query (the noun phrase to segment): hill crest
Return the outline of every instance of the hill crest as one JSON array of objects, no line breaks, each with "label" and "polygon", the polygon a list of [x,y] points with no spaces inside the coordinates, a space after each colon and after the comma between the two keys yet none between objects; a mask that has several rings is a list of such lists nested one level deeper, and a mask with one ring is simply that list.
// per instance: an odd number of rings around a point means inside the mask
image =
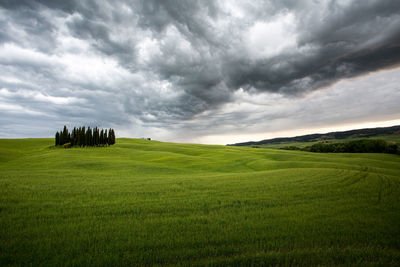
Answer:
[{"label": "hill crest", "polygon": [[277,144],[285,142],[313,142],[317,141],[330,140],[352,138],[365,138],[378,136],[383,135],[393,134],[400,133],[400,125],[395,126],[387,127],[367,128],[344,131],[340,131],[324,133],[320,134],[318,133],[314,134],[310,134],[292,137],[280,137],[271,139],[267,139],[259,141],[252,141],[232,144],[228,144],[228,146],[247,146],[256,145],[273,144]]}]

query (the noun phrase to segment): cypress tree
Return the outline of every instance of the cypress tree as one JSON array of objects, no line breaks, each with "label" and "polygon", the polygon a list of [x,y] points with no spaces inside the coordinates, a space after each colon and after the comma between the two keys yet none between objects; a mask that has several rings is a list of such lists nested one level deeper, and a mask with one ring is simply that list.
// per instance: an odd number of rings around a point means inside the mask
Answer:
[{"label": "cypress tree", "polygon": [[91,130],[89,125],[86,131],[85,138],[85,140],[86,146],[90,146],[91,144],[90,136],[90,132]]},{"label": "cypress tree", "polygon": [[103,146],[104,144],[104,130],[102,129],[100,133],[99,142],[99,144]]},{"label": "cypress tree", "polygon": [[109,132],[109,144],[112,145],[113,143],[113,131],[110,127]]},{"label": "cypress tree", "polygon": [[79,131],[80,141],[80,145],[81,147],[84,146],[84,137],[82,133],[83,132],[83,128],[81,126],[80,128],[80,133]]},{"label": "cypress tree", "polygon": [[74,127],[70,133],[65,125],[63,129],[59,132],[57,131],[55,135],[55,145],[63,145],[67,143],[71,143],[71,146],[77,145],[81,147],[90,146],[98,146],[111,145],[115,144],[116,137],[115,136],[115,132],[113,128],[105,129],[100,130],[97,126],[93,129],[88,125],[87,129],[83,126],[78,128]]},{"label": "cypress tree", "polygon": [[110,128],[108,132],[108,144],[111,145],[112,145],[112,129]]},{"label": "cypress tree", "polygon": [[94,145],[97,146],[99,145],[99,130],[96,126],[94,133]]},{"label": "cypress tree", "polygon": [[58,131],[57,132],[55,136],[55,144],[56,146],[60,144],[60,135]]},{"label": "cypress tree", "polygon": [[62,145],[68,142],[68,130],[66,126],[67,125],[64,125],[63,134],[63,141]]},{"label": "cypress tree", "polygon": [[83,147],[86,146],[86,135],[85,126],[83,126],[81,132],[82,145]]},{"label": "cypress tree", "polygon": [[78,143],[78,130],[75,126],[74,128],[74,145],[77,145]]},{"label": "cypress tree", "polygon": [[111,143],[112,145],[115,144],[115,134],[114,129],[111,129],[111,134],[112,132],[111,137]]},{"label": "cypress tree", "polygon": [[64,135],[63,131],[60,131],[59,141],[59,145],[63,145],[64,143]]},{"label": "cypress tree", "polygon": [[97,139],[96,132],[97,127],[96,126],[93,130],[93,146],[97,146],[96,145],[97,140],[95,139]]},{"label": "cypress tree", "polygon": [[76,128],[75,126],[71,134],[71,141],[70,139],[71,146],[77,145],[76,144]]},{"label": "cypress tree", "polygon": [[82,146],[81,137],[81,128],[80,126],[77,130],[77,144],[78,146]]}]

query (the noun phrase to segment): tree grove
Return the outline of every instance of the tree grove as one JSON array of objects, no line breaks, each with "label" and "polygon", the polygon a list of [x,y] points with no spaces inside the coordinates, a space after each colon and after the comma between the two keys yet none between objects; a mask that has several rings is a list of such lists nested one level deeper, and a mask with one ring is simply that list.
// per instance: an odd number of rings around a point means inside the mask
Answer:
[{"label": "tree grove", "polygon": [[78,146],[82,147],[91,146],[106,146],[115,144],[115,133],[114,129],[104,130],[105,129],[100,129],[96,127],[93,129],[89,127],[86,128],[85,126],[78,128],[74,127],[71,133],[68,129],[65,125],[62,131],[55,133],[55,146],[68,144],[71,146]]}]

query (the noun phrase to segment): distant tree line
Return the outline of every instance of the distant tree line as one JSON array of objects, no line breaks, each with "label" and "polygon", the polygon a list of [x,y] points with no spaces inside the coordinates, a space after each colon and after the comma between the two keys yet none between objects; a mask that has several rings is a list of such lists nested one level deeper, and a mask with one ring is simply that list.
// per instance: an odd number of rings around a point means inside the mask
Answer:
[{"label": "distant tree line", "polygon": [[362,139],[360,140],[355,140],[347,142],[339,143],[317,143],[307,147],[301,148],[294,146],[283,147],[282,149],[289,150],[299,150],[312,152],[327,153],[381,153],[400,154],[399,148],[397,144],[387,142],[383,140],[367,139]]},{"label": "distant tree line", "polygon": [[400,125],[396,126],[377,128],[371,128],[354,130],[339,132],[332,132],[324,134],[312,134],[293,137],[283,137],[271,139],[268,139],[256,142],[248,142],[232,144],[232,145],[237,146],[249,146],[253,145],[274,144],[279,144],[287,142],[312,142],[322,140],[330,140],[352,138],[368,138],[377,136],[382,135],[387,135],[396,134],[400,132]]},{"label": "distant tree line", "polygon": [[115,144],[115,134],[114,129],[100,129],[96,127],[92,129],[93,128],[83,126],[78,128],[74,127],[71,133],[65,125],[62,131],[55,133],[55,145],[58,146],[70,147],[75,146],[85,147],[88,146],[104,146],[111,145]]}]

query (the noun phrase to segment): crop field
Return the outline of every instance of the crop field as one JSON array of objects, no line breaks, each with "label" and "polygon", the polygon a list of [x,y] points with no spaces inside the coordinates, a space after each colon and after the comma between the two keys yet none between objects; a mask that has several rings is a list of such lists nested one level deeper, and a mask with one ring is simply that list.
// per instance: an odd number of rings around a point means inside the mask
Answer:
[{"label": "crop field", "polygon": [[243,147],[179,144],[121,138],[111,147],[62,149],[53,147],[53,139],[32,139],[0,140],[0,265],[93,266],[172,265],[298,265],[302,266],[329,265],[369,265],[400,266],[400,156],[385,154],[327,154]]}]

